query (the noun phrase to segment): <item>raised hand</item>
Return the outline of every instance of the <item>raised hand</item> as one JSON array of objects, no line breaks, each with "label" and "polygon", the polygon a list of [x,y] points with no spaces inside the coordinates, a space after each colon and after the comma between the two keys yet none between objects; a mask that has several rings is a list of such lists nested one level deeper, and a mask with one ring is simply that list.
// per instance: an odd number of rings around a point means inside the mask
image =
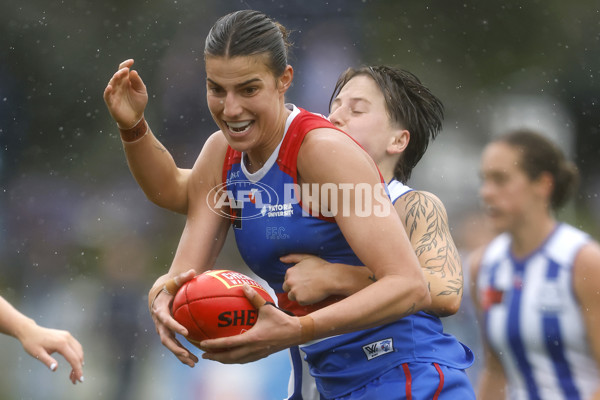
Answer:
[{"label": "raised hand", "polygon": [[148,101],[148,96],[145,84],[136,70],[130,70],[135,60],[129,59],[120,64],[117,72],[113,75],[105,89],[103,97],[111,115],[121,129],[128,129],[133,127],[143,117],[144,111]]}]

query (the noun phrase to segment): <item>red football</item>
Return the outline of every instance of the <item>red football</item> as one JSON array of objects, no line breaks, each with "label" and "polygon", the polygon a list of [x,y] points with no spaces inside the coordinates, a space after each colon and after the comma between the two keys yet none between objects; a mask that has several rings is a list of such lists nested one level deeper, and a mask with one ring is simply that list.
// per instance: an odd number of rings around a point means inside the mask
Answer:
[{"label": "red football", "polygon": [[195,277],[181,286],[174,298],[172,306],[172,312],[175,320],[187,328],[189,333],[187,340],[196,345],[203,340],[237,335],[251,328],[256,322],[258,315],[258,310],[254,308],[245,295],[242,288],[244,283],[248,284],[258,292],[266,301],[273,302],[272,298],[264,288],[253,279],[241,273],[229,270],[209,270]]}]

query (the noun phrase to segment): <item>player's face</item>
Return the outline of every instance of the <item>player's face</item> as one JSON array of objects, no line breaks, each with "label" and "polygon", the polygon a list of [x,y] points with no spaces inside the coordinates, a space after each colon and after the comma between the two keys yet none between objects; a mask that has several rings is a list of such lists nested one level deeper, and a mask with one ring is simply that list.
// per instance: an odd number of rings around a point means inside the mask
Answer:
[{"label": "player's face", "polygon": [[213,118],[233,148],[239,151],[246,151],[260,156],[264,153],[268,157],[280,140],[288,113],[284,107],[283,98],[292,78],[292,69],[288,67],[281,78],[276,78],[265,62],[264,56],[243,56],[230,58],[206,56],[207,92],[207,103]]},{"label": "player's face", "polygon": [[481,180],[480,195],[483,201],[485,213],[490,219],[495,230],[499,232],[513,231],[526,222],[528,213],[536,207],[542,207],[536,195],[533,183],[520,166],[521,160],[518,149],[505,143],[496,142],[490,144],[484,149],[481,161]]},{"label": "player's face", "polygon": [[379,164],[387,154],[387,148],[393,141],[394,128],[392,128],[385,104],[384,96],[375,82],[371,77],[364,75],[358,75],[346,83],[332,103],[329,118],[333,124],[353,137],[371,156]]}]

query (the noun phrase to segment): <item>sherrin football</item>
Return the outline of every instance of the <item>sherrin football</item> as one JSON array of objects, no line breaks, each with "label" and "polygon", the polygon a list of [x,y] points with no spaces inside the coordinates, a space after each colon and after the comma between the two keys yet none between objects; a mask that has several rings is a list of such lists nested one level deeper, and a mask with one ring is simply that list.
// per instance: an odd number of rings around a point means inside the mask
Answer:
[{"label": "sherrin football", "polygon": [[251,278],[241,273],[229,270],[209,270],[195,277],[181,286],[174,298],[172,305],[172,311],[174,319],[186,328],[189,333],[186,339],[191,343],[197,346],[201,340],[218,338],[236,335],[245,332],[255,324],[258,316],[258,311],[245,296],[242,287],[244,283],[249,285],[268,302],[274,302],[269,294],[261,285]]}]

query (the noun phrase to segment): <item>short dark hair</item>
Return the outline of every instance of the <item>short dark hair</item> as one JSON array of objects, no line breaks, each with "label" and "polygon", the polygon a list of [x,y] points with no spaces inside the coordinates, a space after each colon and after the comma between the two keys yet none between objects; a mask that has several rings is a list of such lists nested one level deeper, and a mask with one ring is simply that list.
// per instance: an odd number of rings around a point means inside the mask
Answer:
[{"label": "short dark hair", "polygon": [[520,159],[520,167],[531,180],[538,179],[542,173],[549,173],[552,177],[554,182],[553,189],[550,200],[551,206],[555,211],[564,205],[576,191],[578,187],[580,178],[579,172],[575,164],[567,159],[562,151],[557,145],[544,135],[536,131],[529,129],[516,129],[508,132],[492,141],[497,142],[505,143],[512,147],[519,149]]},{"label": "short dark hair", "polygon": [[329,103],[330,108],[333,101],[345,85],[353,78],[359,75],[366,75],[371,77],[379,87],[384,97],[387,111],[392,123],[410,132],[410,139],[407,147],[396,164],[394,171],[394,177],[400,181],[406,183],[410,177],[413,169],[424,155],[430,140],[434,139],[441,130],[444,113],[443,103],[426,87],[421,82],[414,74],[405,70],[389,66],[365,66],[357,69],[350,68],[343,72],[338,79]]},{"label": "short dark hair", "polygon": [[253,10],[241,10],[225,15],[217,20],[206,37],[204,55],[209,56],[232,57],[264,54],[268,56],[268,65],[275,76],[282,76],[288,62],[288,49],[292,46],[288,39],[289,33],[282,25],[274,21],[264,14]]}]

